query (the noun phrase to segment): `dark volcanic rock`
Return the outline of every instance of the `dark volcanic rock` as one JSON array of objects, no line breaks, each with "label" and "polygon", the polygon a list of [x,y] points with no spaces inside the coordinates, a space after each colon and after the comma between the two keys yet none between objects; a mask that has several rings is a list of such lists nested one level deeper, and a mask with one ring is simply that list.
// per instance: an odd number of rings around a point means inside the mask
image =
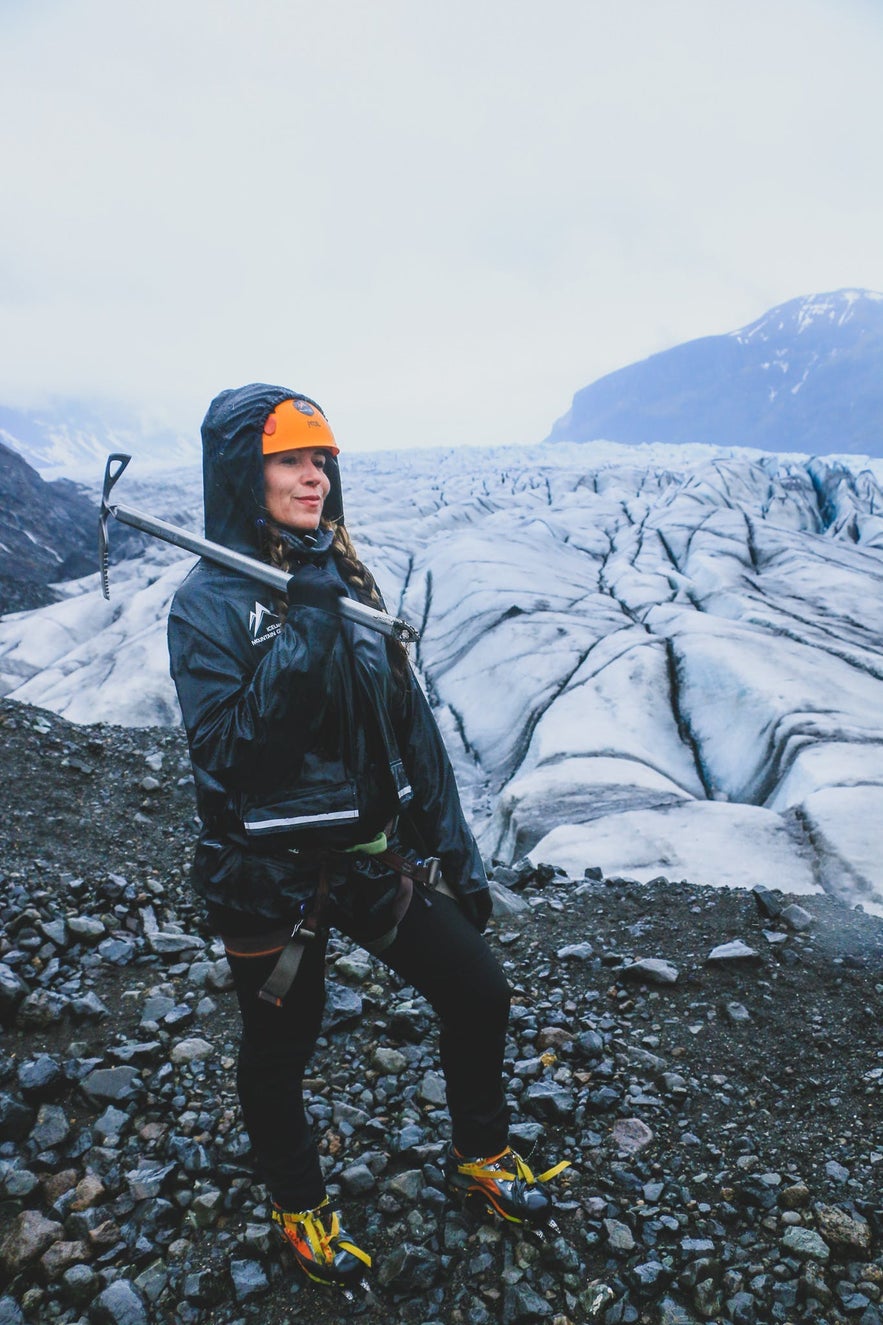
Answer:
[{"label": "dark volcanic rock", "polygon": [[[883,1163],[883,1069],[874,999],[883,987],[883,922],[823,896],[812,897],[813,927],[768,940],[769,919],[745,892],[679,883],[568,879],[559,871],[518,871],[531,906],[490,925],[487,936],[515,992],[506,1049],[514,1144],[537,1176],[565,1158],[572,1166],[549,1181],[559,1231],[538,1240],[446,1199],[442,1166],[450,1131],[439,1068],[438,1024],[427,1004],[354,945],[334,935],[329,948],[329,1016],[306,1079],[307,1105],[332,1201],[357,1245],[373,1256],[372,1291],[353,1308],[368,1325],[554,1320],[693,1325],[702,1320],[879,1325],[883,1304],[879,1179]],[[0,823],[0,988],[15,989],[6,1013],[37,993],[36,1006],[59,1012],[29,1026],[7,1015],[0,1061],[0,1242],[13,1237],[0,1319],[92,1324],[253,1325],[292,1318],[341,1325],[351,1308],[311,1286],[270,1231],[268,1193],[256,1179],[234,1087],[240,1018],[223,957],[187,884],[195,832],[186,750],[181,732],[75,728],[50,714],[0,700],[0,793],[7,811]],[[649,953],[680,972],[676,984],[629,979],[624,969]],[[705,962],[710,951],[738,935],[758,956],[751,962]],[[147,933],[190,936],[175,952],[153,952]],[[61,764],[70,758],[102,765],[100,782]],[[146,795],[167,797],[161,815],[142,810]],[[159,794],[142,788],[148,770],[168,789]],[[110,1015],[76,1015],[99,1002]],[[556,955],[584,942],[583,957]]]}]

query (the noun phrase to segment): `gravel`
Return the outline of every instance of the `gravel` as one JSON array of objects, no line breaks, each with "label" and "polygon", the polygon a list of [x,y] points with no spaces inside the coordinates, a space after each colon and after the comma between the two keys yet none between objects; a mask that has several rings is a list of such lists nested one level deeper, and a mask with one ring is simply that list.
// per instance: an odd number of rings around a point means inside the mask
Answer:
[{"label": "gravel", "polygon": [[506,900],[488,934],[515,989],[507,1059],[518,1146],[538,1171],[566,1158],[573,1165],[557,1179],[558,1225],[541,1237],[480,1219],[444,1197],[440,1163],[449,1132],[438,1069],[436,1027],[427,1005],[353,945],[334,937],[329,950],[330,1007],[306,1089],[327,1183],[353,1237],[375,1256],[370,1290],[351,1303],[306,1283],[268,1229],[267,1193],[254,1181],[234,1089],[238,1017],[221,952],[188,891],[186,875],[196,831],[186,751],[180,731],[73,727],[41,710],[0,700],[4,820],[0,838],[0,1323],[275,1325],[294,1317],[325,1325],[351,1319],[480,1325],[490,1321],[670,1325],[701,1321],[883,1323],[883,1157],[881,1001],[883,990],[883,922],[825,896],[791,899],[763,879],[752,893],[708,886],[712,881],[610,879],[592,865],[579,880],[528,862],[493,867]]}]

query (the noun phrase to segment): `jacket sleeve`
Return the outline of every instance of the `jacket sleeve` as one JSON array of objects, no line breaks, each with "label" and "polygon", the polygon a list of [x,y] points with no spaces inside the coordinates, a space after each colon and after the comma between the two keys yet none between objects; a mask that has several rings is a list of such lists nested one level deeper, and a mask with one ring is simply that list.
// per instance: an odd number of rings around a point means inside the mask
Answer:
[{"label": "jacket sleeve", "polygon": [[451,763],[429,704],[415,677],[411,675],[402,729],[397,733],[404,762],[413,792],[413,799],[407,812],[428,848],[439,855],[445,880],[460,895],[488,892],[488,884],[480,852],[463,813]]},{"label": "jacket sleeve", "polygon": [[270,767],[279,767],[275,756],[281,753],[288,768],[300,760],[326,700],[328,662],[339,633],[339,622],[327,613],[311,608],[299,608],[288,620],[253,672],[247,668],[232,632],[241,629],[222,599],[215,606],[210,622],[196,622],[187,614],[171,610],[168,627],[170,663],[194,762],[230,790],[248,788],[262,781]]}]

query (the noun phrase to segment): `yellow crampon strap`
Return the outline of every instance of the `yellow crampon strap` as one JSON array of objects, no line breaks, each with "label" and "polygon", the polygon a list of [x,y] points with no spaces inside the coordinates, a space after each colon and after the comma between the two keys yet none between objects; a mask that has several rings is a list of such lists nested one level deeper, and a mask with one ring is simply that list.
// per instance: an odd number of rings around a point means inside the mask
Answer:
[{"label": "yellow crampon strap", "polygon": [[272,1218],[284,1227],[297,1225],[301,1227],[304,1233],[318,1265],[333,1264],[336,1252],[331,1243],[336,1243],[337,1248],[346,1250],[370,1268],[372,1264],[371,1256],[349,1240],[340,1238],[340,1226],[339,1217],[336,1211],[332,1213],[330,1228],[326,1228],[319,1212],[328,1204],[328,1197],[314,1210],[296,1213],[272,1211]]},{"label": "yellow crampon strap", "polygon": [[537,1181],[542,1183],[550,1180],[567,1168],[571,1166],[571,1162],[566,1160],[560,1162],[537,1177]]},{"label": "yellow crampon strap", "polygon": [[370,1255],[348,1240],[340,1240],[338,1244],[340,1248],[346,1250],[370,1268],[372,1265],[372,1259]]},{"label": "yellow crampon strap", "polygon": [[[472,1177],[483,1177],[506,1181],[523,1180],[527,1185],[549,1181],[571,1165],[570,1161],[562,1161],[543,1173],[535,1177],[529,1166],[516,1151],[501,1152],[501,1155],[482,1159],[475,1162],[458,1164],[459,1173]],[[510,1172],[491,1166],[504,1159],[510,1159],[515,1161],[515,1172]]]}]

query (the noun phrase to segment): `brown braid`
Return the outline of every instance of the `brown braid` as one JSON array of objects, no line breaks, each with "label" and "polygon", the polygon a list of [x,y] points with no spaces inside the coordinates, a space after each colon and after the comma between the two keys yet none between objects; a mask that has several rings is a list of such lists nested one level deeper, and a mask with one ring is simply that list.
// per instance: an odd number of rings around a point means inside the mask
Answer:
[{"label": "brown braid", "polygon": [[[322,528],[334,528],[333,539],[330,550],[345,582],[356,590],[357,597],[363,602],[384,611],[382,600],[373,576],[360,559],[344,524],[322,521]],[[264,525],[263,556],[270,564],[288,572],[291,566],[286,556],[286,546],[276,527],[269,521]],[[387,637],[387,654],[395,679],[405,689],[409,683],[410,663],[406,647],[401,641]],[[275,600],[277,612],[283,623],[287,616],[289,602],[278,594]]]}]

